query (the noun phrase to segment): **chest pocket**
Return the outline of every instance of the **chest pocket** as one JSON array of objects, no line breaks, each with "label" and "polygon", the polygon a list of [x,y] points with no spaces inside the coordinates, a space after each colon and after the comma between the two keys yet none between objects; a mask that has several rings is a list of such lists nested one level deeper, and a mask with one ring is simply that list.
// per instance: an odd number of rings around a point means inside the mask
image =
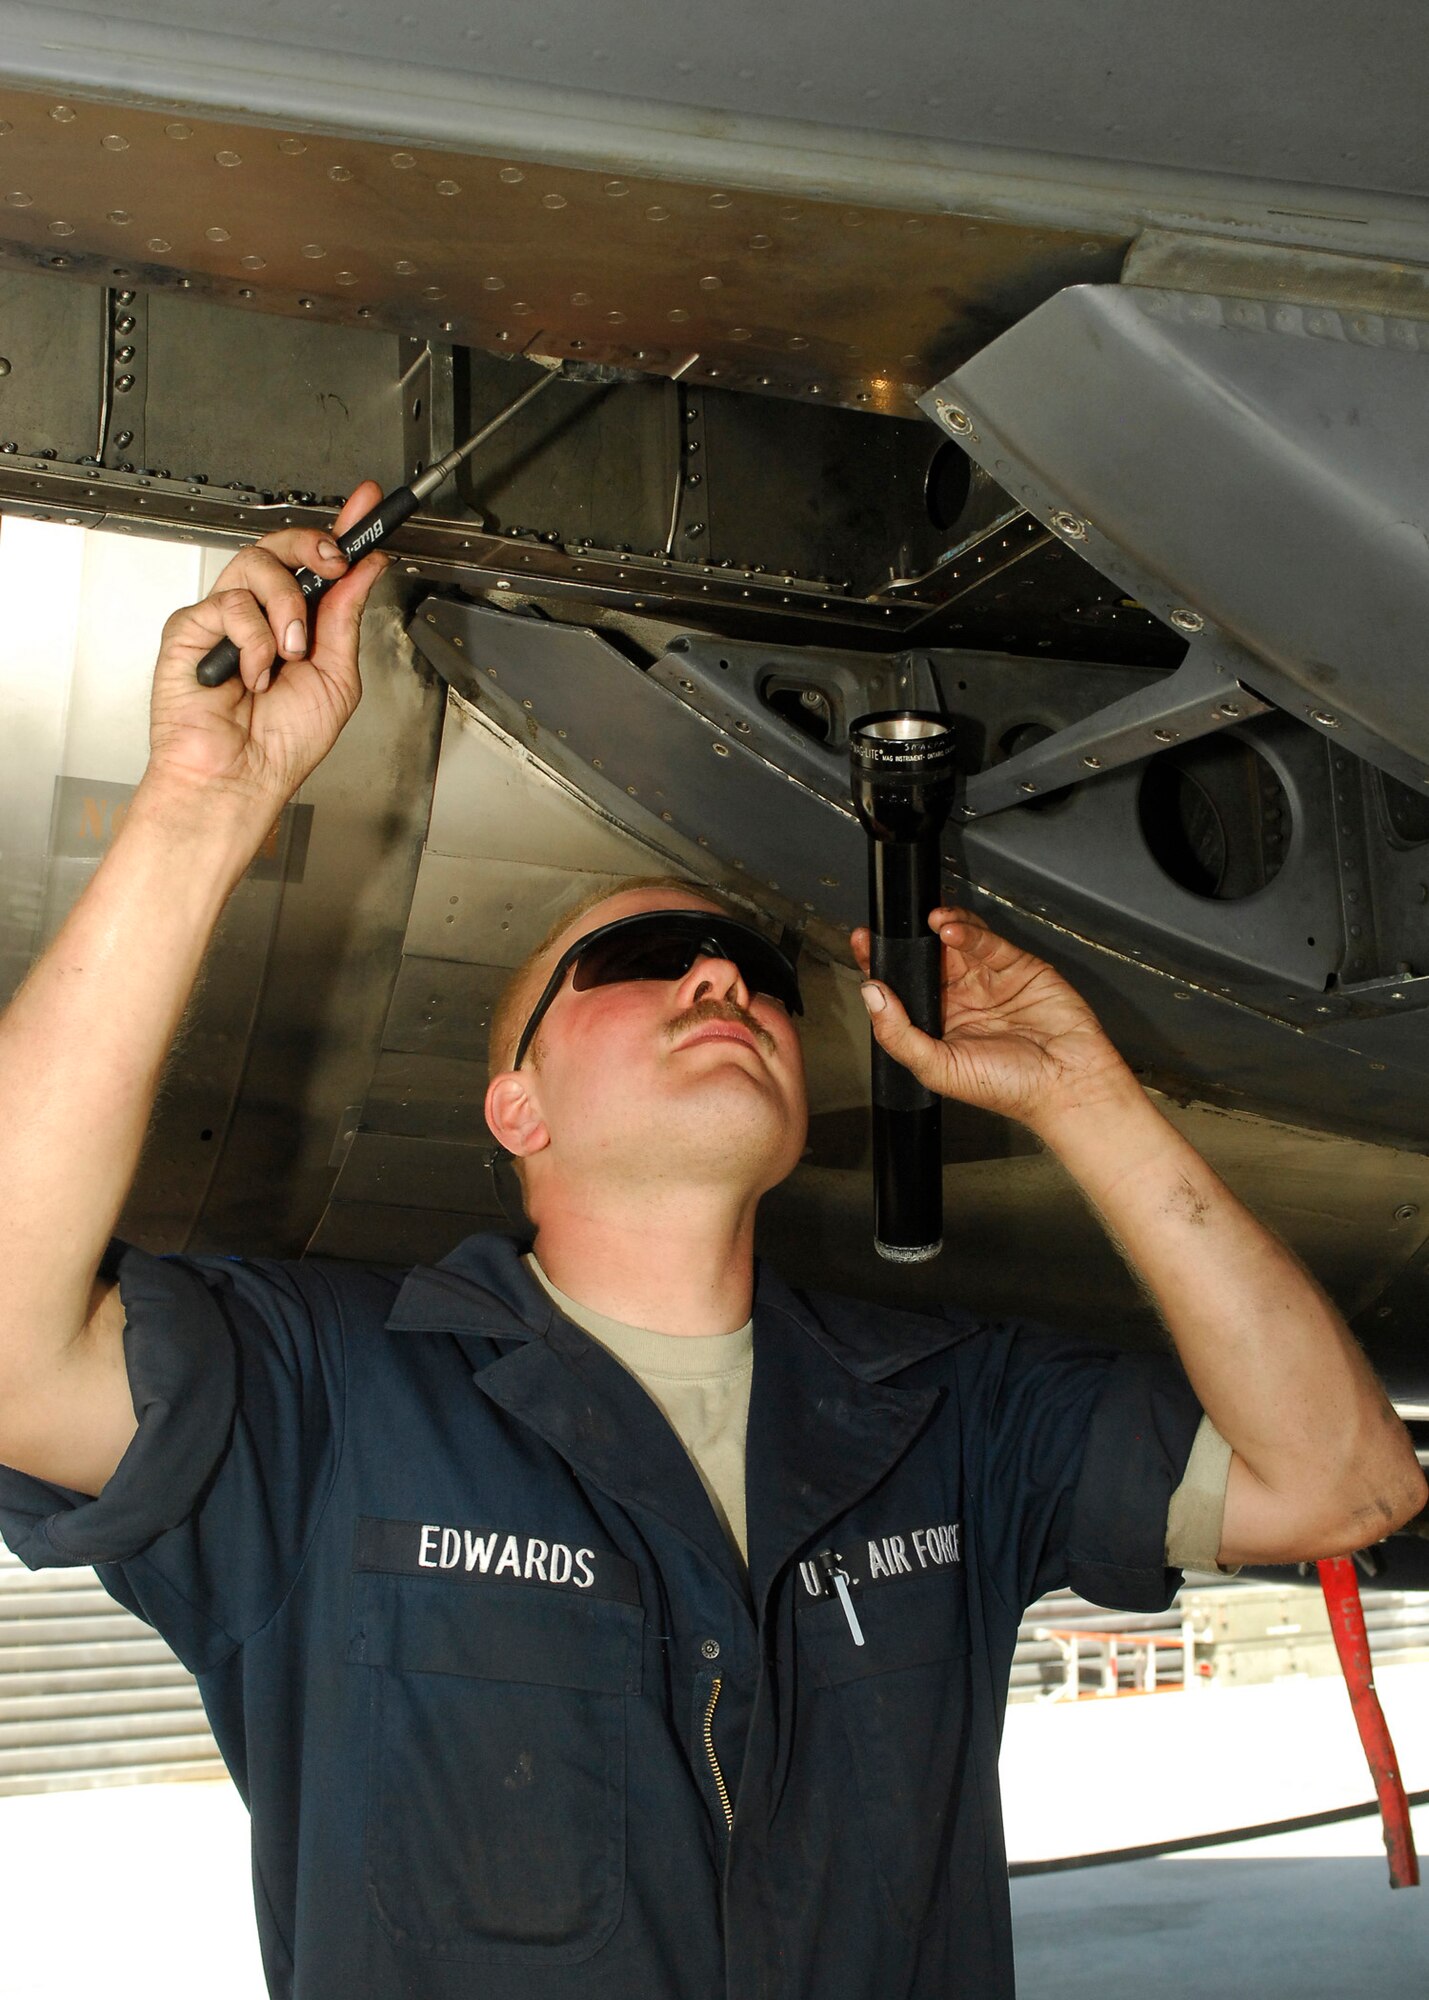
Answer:
[{"label": "chest pocket", "polygon": [[383,1575],[359,1578],[350,1657],[373,1668],[367,1831],[367,1886],[378,1920],[395,1943],[444,1958],[576,1963],[601,1949],[620,1919],[625,1879],[626,1705],[640,1688],[643,1611],[631,1605],[516,1584],[475,1589],[436,1580]]},{"label": "chest pocket", "polygon": [[937,1882],[947,1863],[959,1792],[969,1780],[968,1757],[971,1738],[967,1662],[969,1647],[964,1580],[960,1571],[898,1581],[853,1593],[865,1645],[855,1646],[842,1606],[835,1597],[804,1605],[797,1613],[800,1652],[815,1681],[826,1722],[843,1737],[827,1749],[834,1767],[850,1768],[873,1859],[893,1918],[902,1929],[916,1929],[937,1899]]}]

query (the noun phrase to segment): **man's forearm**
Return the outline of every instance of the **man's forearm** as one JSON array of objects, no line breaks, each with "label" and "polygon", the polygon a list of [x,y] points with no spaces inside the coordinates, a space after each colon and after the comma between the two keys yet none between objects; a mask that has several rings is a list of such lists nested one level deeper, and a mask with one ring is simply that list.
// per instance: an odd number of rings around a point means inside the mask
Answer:
[{"label": "man's forearm", "polygon": [[1295,1515],[1309,1544],[1364,1546],[1390,1530],[1422,1505],[1424,1486],[1403,1430],[1340,1314],[1294,1256],[1235,1198],[1190,1144],[1165,1120],[1129,1074],[1124,1091],[1050,1119],[1040,1132],[1091,1200],[1161,1311],[1198,1399],[1241,1461],[1238,1518],[1258,1546],[1227,1551],[1246,1560],[1283,1541],[1280,1524]]},{"label": "man's forearm", "polygon": [[213,789],[206,794],[145,781],[98,872],[0,1020],[0,1319],[0,1381],[9,1367],[23,1368],[36,1343],[66,1345],[85,1323],[94,1272],[134,1176],[162,1070],[213,930],[229,894],[260,845],[273,814],[259,802]]}]

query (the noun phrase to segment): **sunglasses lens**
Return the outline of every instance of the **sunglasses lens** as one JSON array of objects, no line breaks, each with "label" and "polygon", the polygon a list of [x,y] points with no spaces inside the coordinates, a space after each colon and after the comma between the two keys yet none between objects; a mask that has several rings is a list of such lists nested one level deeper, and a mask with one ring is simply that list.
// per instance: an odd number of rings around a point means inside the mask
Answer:
[{"label": "sunglasses lens", "polygon": [[665,916],[654,919],[648,929],[636,925],[595,941],[577,960],[572,983],[577,990],[631,980],[673,980],[683,977],[699,956],[717,956],[735,963],[751,993],[763,994],[780,1002],[791,1013],[802,1012],[796,977],[782,954],[754,931],[701,918],[686,924]]}]

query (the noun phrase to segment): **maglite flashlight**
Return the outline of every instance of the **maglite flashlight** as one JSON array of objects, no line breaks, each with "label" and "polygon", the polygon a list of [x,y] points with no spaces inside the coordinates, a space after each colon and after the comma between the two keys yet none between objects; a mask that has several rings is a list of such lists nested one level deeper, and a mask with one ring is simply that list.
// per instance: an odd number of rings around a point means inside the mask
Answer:
[{"label": "maglite flashlight", "polygon": [[[868,714],[849,725],[853,802],[868,839],[872,975],[893,988],[914,1024],[935,1037],[941,1034],[941,945],[928,926],[928,914],[941,903],[941,834],[953,799],[954,739],[950,721],[934,713],[899,710]],[[941,1101],[874,1041],[872,1049],[872,1105],[876,1251],[890,1261],[912,1263],[934,1258],[942,1248]]]}]

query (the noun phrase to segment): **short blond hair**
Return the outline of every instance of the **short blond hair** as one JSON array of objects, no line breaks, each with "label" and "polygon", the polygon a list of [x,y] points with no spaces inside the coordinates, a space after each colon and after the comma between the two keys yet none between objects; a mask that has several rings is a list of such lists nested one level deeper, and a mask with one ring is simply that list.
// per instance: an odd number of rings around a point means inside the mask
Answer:
[{"label": "short blond hair", "polygon": [[558,942],[574,923],[600,905],[631,890],[661,889],[702,898],[731,918],[744,916],[726,896],[702,883],[672,875],[636,877],[580,895],[557,920],[506,981],[493,1010],[488,1041],[489,1069],[494,1076],[509,1068],[520,1034],[550,972],[549,961]]}]

